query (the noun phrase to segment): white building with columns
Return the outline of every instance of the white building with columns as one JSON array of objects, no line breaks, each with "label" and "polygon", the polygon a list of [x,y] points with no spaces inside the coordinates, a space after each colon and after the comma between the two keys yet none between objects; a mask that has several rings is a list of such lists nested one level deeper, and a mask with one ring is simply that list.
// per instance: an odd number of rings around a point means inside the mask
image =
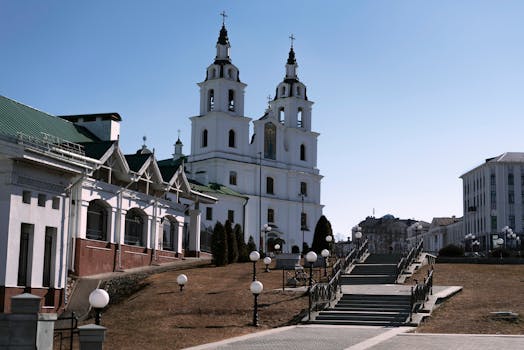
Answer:
[{"label": "white building with columns", "polygon": [[[286,62],[284,80],[277,84],[275,94],[263,116],[254,120],[244,115],[244,91],[247,85],[239,79],[239,70],[232,62],[230,55],[230,44],[227,31],[223,24],[216,46],[216,56],[213,63],[207,67],[205,80],[198,84],[200,91],[200,108],[199,115],[191,117],[191,151],[186,168],[189,177],[206,185],[211,184],[224,185],[246,197],[248,201],[239,206],[238,198],[231,200],[221,195],[214,208],[217,220],[228,220],[243,225],[246,239],[251,235],[260,246],[267,239],[261,229],[266,224],[271,226],[271,236],[285,240],[284,251],[290,251],[293,245],[302,248],[303,240],[311,245],[315,224],[322,214],[323,207],[320,203],[320,186],[322,177],[317,167],[317,139],[319,134],[312,130],[312,103],[307,96],[307,88],[299,79],[297,73],[298,66],[292,45]],[[261,247],[264,251],[273,247]]]}]

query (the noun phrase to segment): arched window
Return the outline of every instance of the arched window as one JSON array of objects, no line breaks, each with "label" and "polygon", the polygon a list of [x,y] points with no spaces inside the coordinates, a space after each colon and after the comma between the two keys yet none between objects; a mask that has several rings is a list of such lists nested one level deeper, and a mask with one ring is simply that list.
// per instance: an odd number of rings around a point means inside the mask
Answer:
[{"label": "arched window", "polygon": [[207,147],[208,143],[208,133],[207,129],[204,129],[202,133],[202,147]]},{"label": "arched window", "polygon": [[228,76],[229,78],[233,78],[234,73],[233,69],[229,68],[228,71]]},{"label": "arched window", "polygon": [[282,86],[281,91],[281,96],[284,97],[285,97],[286,93],[286,87],[284,86]]},{"label": "arched window", "polygon": [[229,147],[230,147],[234,148],[235,146],[235,131],[231,129],[229,132],[229,143],[228,141]]},{"label": "arched window", "polygon": [[271,177],[267,177],[266,180],[266,193],[269,194],[274,194],[274,179]]},{"label": "arched window", "polygon": [[107,236],[107,223],[108,211],[103,201],[99,200],[94,200],[89,203],[87,211],[86,238],[90,239],[106,241],[108,237]]},{"label": "arched window", "polygon": [[168,217],[164,217],[162,225],[163,229],[163,237],[162,246],[164,250],[169,250],[171,251],[175,250],[176,246],[175,245],[177,233],[178,223],[174,221],[171,221]]},{"label": "arched window", "polygon": [[264,157],[268,159],[276,159],[276,127],[275,125],[271,123],[267,123],[266,125],[265,123],[264,134]]},{"label": "arched window", "polygon": [[272,223],[276,222],[274,220],[274,210],[270,208],[268,208],[267,211],[267,221],[268,223]]},{"label": "arched window", "polygon": [[302,127],[304,126],[303,119],[303,112],[302,108],[298,108],[297,117],[297,125],[298,127]]},{"label": "arched window", "polygon": [[300,160],[305,161],[306,159],[306,149],[304,144],[301,144],[300,147]]},{"label": "arched window", "polygon": [[126,213],[125,220],[125,226],[124,243],[129,245],[144,246],[145,244],[145,234],[144,219],[140,210],[135,208],[133,208]]},{"label": "arched window", "polygon": [[231,111],[235,111],[235,94],[234,90],[229,90],[228,93],[228,110]]},{"label": "arched window", "polygon": [[215,100],[214,95],[214,90],[212,89],[211,88],[208,92],[208,111],[213,111],[214,109],[214,104]]},{"label": "arched window", "polygon": [[278,113],[278,119],[281,124],[284,124],[285,122],[285,112],[284,107],[280,107],[282,108],[279,108]]},{"label": "arched window", "polygon": [[212,78],[216,78],[217,76],[217,72],[216,68],[213,68],[212,71]]},{"label": "arched window", "polygon": [[234,171],[230,171],[229,176],[229,184],[232,185],[237,185],[237,173]]},{"label": "arched window", "polygon": [[296,96],[300,96],[300,91],[301,91],[299,86],[297,86],[296,89]]}]

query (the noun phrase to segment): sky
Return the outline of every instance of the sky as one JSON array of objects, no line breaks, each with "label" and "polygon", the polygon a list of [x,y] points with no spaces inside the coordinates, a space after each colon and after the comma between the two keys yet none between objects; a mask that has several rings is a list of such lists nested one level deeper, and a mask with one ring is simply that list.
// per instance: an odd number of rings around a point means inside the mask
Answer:
[{"label": "sky", "polygon": [[510,151],[523,151],[524,109],[524,1],[494,0],[462,0],[418,1],[414,0],[324,1],[167,1],[96,0],[84,1],[52,0],[0,0],[0,94],[54,115],[118,112],[122,117],[121,146],[125,153],[134,153],[142,144],[142,137],[146,135],[148,148],[154,148],[158,159],[170,158],[179,130],[186,155],[190,149],[190,117],[199,114],[199,91],[196,83],[204,81],[206,68],[214,59],[216,42],[222,22],[220,12],[225,11],[233,63],[239,68],[241,80],[246,84],[245,115],[255,119],[263,115],[268,99],[284,76],[291,33],[297,38],[294,42],[300,80],[308,86],[308,98],[313,101],[312,129],[318,132],[318,168],[323,176],[320,200],[338,238],[348,235],[352,227],[367,216],[391,214],[397,217],[429,221],[434,217],[463,216],[461,175],[491,157]]}]

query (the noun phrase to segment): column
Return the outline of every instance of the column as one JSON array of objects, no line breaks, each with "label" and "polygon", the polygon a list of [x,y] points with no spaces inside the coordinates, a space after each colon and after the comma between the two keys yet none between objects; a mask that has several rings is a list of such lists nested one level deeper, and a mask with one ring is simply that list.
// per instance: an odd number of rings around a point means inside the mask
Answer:
[{"label": "column", "polygon": [[184,253],[187,256],[193,256],[198,257],[200,253],[200,235],[201,217],[201,213],[199,209],[191,209],[190,212],[190,218],[189,233],[190,231],[189,240],[189,251]]}]

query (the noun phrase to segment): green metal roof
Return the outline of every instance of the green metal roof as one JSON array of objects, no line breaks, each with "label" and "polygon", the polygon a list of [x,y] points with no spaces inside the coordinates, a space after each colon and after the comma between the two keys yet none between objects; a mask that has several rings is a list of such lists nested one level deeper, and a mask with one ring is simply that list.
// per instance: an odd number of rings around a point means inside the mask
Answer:
[{"label": "green metal roof", "polygon": [[182,157],[176,160],[172,159],[173,158],[157,161],[157,164],[161,173],[163,180],[167,182],[168,181],[170,180],[179,168],[185,158],[186,157]]},{"label": "green metal roof", "polygon": [[42,133],[46,133],[74,143],[98,141],[100,140],[86,129],[63,119],[53,116],[0,95],[0,132],[7,135],[15,137],[20,133],[39,138],[42,138]]},{"label": "green metal roof", "polygon": [[137,172],[141,169],[144,164],[152,155],[151,153],[147,153],[145,154],[137,154],[125,155],[125,158],[128,164],[130,170]]},{"label": "green metal roof", "polygon": [[208,185],[204,185],[193,180],[188,180],[190,183],[191,189],[203,193],[209,193],[226,195],[244,198],[249,198],[223,185],[214,183],[209,183]]},{"label": "green metal roof", "polygon": [[85,155],[91,158],[96,159],[100,159],[105,155],[108,150],[116,141],[102,141],[98,142],[82,143],[80,144],[84,147],[85,153]]}]

